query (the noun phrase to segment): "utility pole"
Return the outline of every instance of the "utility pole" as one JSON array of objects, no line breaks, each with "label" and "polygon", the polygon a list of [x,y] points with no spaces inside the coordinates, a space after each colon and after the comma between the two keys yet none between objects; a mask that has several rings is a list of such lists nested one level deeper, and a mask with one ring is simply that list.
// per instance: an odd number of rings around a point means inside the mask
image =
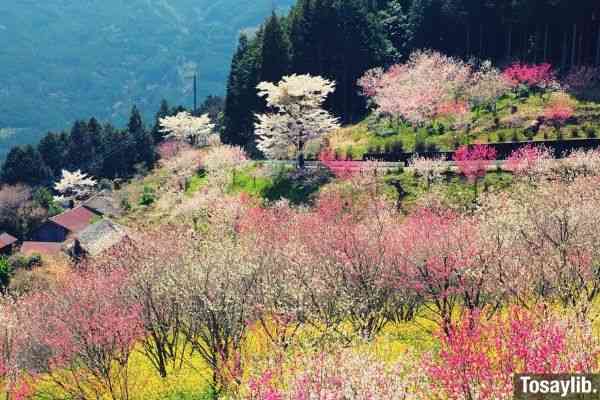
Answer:
[{"label": "utility pole", "polygon": [[193,80],[193,115],[196,115],[197,111],[197,73],[194,73]]}]

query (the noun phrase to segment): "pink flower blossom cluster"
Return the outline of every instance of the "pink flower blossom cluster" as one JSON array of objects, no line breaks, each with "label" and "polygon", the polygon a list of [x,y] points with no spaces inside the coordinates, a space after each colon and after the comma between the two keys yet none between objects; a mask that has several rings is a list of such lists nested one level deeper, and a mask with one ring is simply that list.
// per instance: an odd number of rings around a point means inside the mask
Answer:
[{"label": "pink flower blossom cluster", "polygon": [[521,85],[531,88],[538,88],[543,89],[555,81],[555,73],[551,65],[547,63],[533,65],[518,63],[514,63],[503,71],[503,75],[508,82],[515,87]]},{"label": "pink flower blossom cluster", "polygon": [[468,146],[463,146],[456,150],[454,154],[453,159],[456,163],[460,171],[469,181],[474,182],[478,179],[484,177],[488,168],[496,158],[497,154],[496,150],[489,146],[481,144],[476,144],[470,147]]},{"label": "pink flower blossom cluster", "polygon": [[552,152],[545,147],[541,146],[528,145],[513,152],[505,162],[502,168],[519,176],[532,176],[542,174],[549,170],[554,159]]},{"label": "pink flower blossom cluster", "polygon": [[529,310],[512,306],[505,315],[497,314],[487,321],[481,312],[467,313],[459,323],[452,327],[449,334],[441,333],[437,336],[442,344],[438,354],[425,361],[427,370],[439,392],[450,399],[511,399],[513,392],[513,375],[520,373],[542,374],[547,373],[581,373],[598,370],[598,348],[587,331],[582,338],[589,347],[582,354],[581,348],[568,340],[569,335],[573,335],[572,325],[549,315],[542,309]]}]

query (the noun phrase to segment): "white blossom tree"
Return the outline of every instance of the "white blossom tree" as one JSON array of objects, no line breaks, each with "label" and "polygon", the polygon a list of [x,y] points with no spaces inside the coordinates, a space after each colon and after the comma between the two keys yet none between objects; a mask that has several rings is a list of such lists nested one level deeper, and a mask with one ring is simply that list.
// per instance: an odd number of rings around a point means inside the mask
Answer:
[{"label": "white blossom tree", "polygon": [[290,148],[294,149],[298,159],[298,165],[301,169],[304,164],[304,148],[307,141],[317,138],[339,127],[338,120],[321,107],[329,94],[335,90],[335,83],[318,76],[295,75],[285,76],[278,84],[263,82],[258,85],[259,96],[265,98],[268,106],[275,110],[270,113],[257,115],[258,120],[255,125],[258,147],[268,158],[285,158],[289,152]]},{"label": "white blossom tree", "polygon": [[211,123],[208,113],[196,118],[187,112],[181,112],[174,116],[168,116],[160,119],[161,131],[167,133],[167,138],[172,138],[181,141],[186,141],[195,146],[207,146],[209,143],[209,139],[213,136],[213,132],[215,125]]},{"label": "white blossom tree", "polygon": [[55,197],[55,200],[61,202],[69,200],[75,200],[84,199],[90,196],[94,192],[96,185],[96,180],[79,170],[72,172],[66,170],[62,170],[62,176],[61,180],[55,183],[54,188],[60,195]]}]

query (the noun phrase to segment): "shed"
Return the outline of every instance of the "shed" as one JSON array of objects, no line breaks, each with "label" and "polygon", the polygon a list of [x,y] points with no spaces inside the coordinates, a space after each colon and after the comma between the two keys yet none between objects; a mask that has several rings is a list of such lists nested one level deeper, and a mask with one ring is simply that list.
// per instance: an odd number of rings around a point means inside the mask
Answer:
[{"label": "shed", "polygon": [[101,193],[91,198],[82,204],[84,207],[95,213],[99,215],[103,215],[109,217],[118,217],[122,216],[122,210],[119,204],[113,197],[106,193]]},{"label": "shed", "polygon": [[19,240],[15,237],[7,233],[3,233],[1,234],[0,235],[0,254],[4,255],[8,255],[12,254],[15,245],[18,241]]},{"label": "shed", "polygon": [[125,228],[108,219],[104,219],[88,227],[74,236],[74,242],[72,252],[75,257],[79,257],[83,255],[88,255],[93,257],[98,255],[118,244],[128,236]]},{"label": "shed", "polygon": [[62,213],[51,218],[38,229],[33,236],[36,241],[45,242],[63,242],[67,239],[69,235],[77,233],[83,230],[92,224],[93,220],[99,216],[99,215],[84,207],[80,206]]},{"label": "shed", "polygon": [[38,254],[44,256],[55,256],[60,254],[62,250],[62,243],[42,242],[23,242],[20,252],[23,254],[28,255]]}]

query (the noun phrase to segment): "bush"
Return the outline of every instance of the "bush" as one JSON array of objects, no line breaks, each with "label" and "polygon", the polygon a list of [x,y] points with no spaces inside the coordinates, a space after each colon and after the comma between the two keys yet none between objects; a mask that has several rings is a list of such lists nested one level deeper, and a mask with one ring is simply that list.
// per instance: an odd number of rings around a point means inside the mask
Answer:
[{"label": "bush", "polygon": [[506,140],[506,136],[505,136],[504,132],[498,132],[497,137],[498,135],[498,142],[504,142]]},{"label": "bush", "polygon": [[10,280],[13,274],[13,269],[10,264],[6,257],[0,257],[0,293],[4,292],[9,285],[10,284]]},{"label": "bush", "polygon": [[579,138],[581,137],[580,133],[579,128],[575,127],[571,129],[571,137],[574,138]]},{"label": "bush", "polygon": [[156,200],[155,191],[154,189],[148,186],[144,186],[142,196],[140,197],[139,204],[142,206],[148,206],[152,205],[155,201]]},{"label": "bush", "polygon": [[597,134],[595,128],[590,125],[586,125],[585,127],[584,125],[584,131],[587,138],[596,138],[597,136]]}]

